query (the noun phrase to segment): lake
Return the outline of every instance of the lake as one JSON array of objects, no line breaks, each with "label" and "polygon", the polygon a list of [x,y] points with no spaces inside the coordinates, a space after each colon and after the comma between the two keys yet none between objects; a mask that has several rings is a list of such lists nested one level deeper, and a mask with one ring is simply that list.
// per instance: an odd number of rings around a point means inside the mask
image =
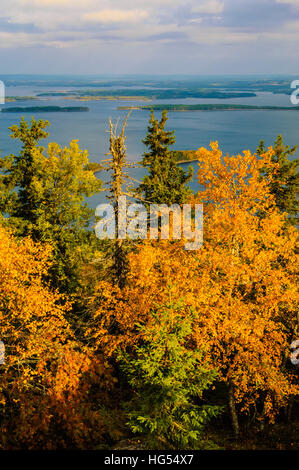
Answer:
[{"label": "lake", "polygon": [[[264,140],[266,145],[271,145],[278,134],[282,134],[286,143],[292,146],[299,143],[299,113],[290,111],[236,110],[238,111],[168,112],[167,129],[175,131],[176,143],[173,149],[182,150],[192,150],[202,147],[208,147],[211,141],[218,141],[221,149],[224,153],[235,154],[247,149],[255,151],[260,139]],[[179,104],[224,103],[257,105],[290,106],[290,96],[283,94],[274,94],[267,92],[257,92],[257,96],[249,98],[230,98],[225,100],[209,99],[198,99],[154,100],[149,103],[142,101],[99,101],[82,102],[57,97],[41,101],[29,100],[25,102],[7,103],[1,107],[30,106],[89,106],[90,112],[86,113],[35,113],[35,119],[41,118],[49,120],[51,124],[49,129],[50,135],[48,141],[54,141],[62,145],[68,145],[72,139],[78,139],[82,149],[88,149],[91,161],[98,162],[104,158],[108,150],[109,140],[109,129],[108,120],[109,116],[114,122],[124,119],[126,111],[117,110],[118,106],[150,104]],[[142,142],[146,134],[149,116],[149,111],[134,110],[127,124],[127,151],[128,159],[135,162],[140,161],[145,148]],[[8,127],[19,122],[21,113],[0,113],[0,148],[2,156],[19,150],[19,144],[9,137]],[[22,84],[17,86],[7,86],[6,91],[6,96],[33,96],[42,92],[65,90],[65,87],[26,85],[26,77]],[[104,200],[104,194],[89,199],[90,206],[94,207]],[[134,177],[141,179],[144,173],[144,169],[134,169]],[[194,181],[190,186],[195,190],[198,186]],[[24,114],[27,119],[31,118],[31,114]],[[184,169],[190,164],[183,164]]]}]

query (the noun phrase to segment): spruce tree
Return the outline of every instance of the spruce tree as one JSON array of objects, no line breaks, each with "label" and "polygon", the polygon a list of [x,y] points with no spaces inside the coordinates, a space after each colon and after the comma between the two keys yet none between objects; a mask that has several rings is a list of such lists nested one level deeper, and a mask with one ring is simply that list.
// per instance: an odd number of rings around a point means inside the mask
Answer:
[{"label": "spruce tree", "polygon": [[174,153],[168,148],[176,142],[173,130],[168,132],[165,128],[167,120],[167,112],[165,109],[159,122],[155,117],[152,110],[148,128],[148,133],[143,142],[149,149],[143,156],[142,165],[148,170],[148,174],[144,177],[142,183],[139,185],[138,192],[142,194],[146,202],[150,202],[158,204],[182,204],[187,201],[191,191],[187,184],[191,179],[194,171],[190,168],[187,175],[184,170],[177,165]]},{"label": "spruce tree", "polygon": [[128,420],[128,424],[132,431],[145,436],[149,445],[160,448],[189,449],[203,447],[204,428],[210,420],[220,414],[223,409],[219,406],[205,403],[203,397],[204,391],[210,388],[217,377],[217,371],[206,366],[204,352],[191,347],[190,336],[194,327],[193,322],[193,312],[189,313],[189,318],[182,316],[183,304],[170,302],[162,305],[151,312],[152,321],[146,325],[137,324],[137,330],[142,340],[132,353],[120,353],[119,357],[121,368],[126,375],[129,383],[134,391],[132,399],[124,405]]},{"label": "spruce tree", "polygon": [[[298,171],[299,159],[291,159],[295,154],[298,146],[291,147],[284,144],[282,135],[278,135],[273,147],[274,153],[272,157],[272,162],[278,165],[278,169],[270,167],[262,169],[262,177],[267,177],[271,176],[272,182],[270,186],[271,188],[271,192],[275,198],[277,206],[281,212],[287,212],[289,222],[295,225],[299,223],[298,214],[299,204],[298,200],[299,178]],[[265,148],[264,141],[261,141],[257,150],[258,155],[265,153]]]}]

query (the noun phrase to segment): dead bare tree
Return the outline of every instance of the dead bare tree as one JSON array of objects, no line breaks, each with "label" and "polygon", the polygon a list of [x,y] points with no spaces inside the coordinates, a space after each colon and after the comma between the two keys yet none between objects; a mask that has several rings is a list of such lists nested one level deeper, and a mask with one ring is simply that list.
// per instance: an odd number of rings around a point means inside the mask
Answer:
[{"label": "dead bare tree", "polygon": [[127,161],[127,150],[125,144],[126,138],[125,131],[131,111],[127,114],[119,134],[117,132],[118,123],[114,124],[109,118],[110,134],[110,139],[109,158],[101,162],[102,170],[110,172],[111,176],[103,190],[108,192],[108,198],[111,202],[114,208],[116,227],[116,239],[112,241],[112,245],[111,261],[109,269],[113,277],[121,289],[125,286],[128,267],[127,256],[129,247],[129,243],[126,238],[122,233],[123,228],[119,223],[121,210],[120,205],[121,197],[124,196],[134,199],[139,199],[134,191],[134,183],[140,183],[136,180],[127,172],[131,168],[136,168],[138,164]]}]

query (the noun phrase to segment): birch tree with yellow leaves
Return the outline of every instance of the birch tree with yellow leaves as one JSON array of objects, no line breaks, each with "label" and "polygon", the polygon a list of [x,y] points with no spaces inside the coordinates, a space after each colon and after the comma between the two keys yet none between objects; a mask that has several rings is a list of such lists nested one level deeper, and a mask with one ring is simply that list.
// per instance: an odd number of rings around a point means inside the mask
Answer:
[{"label": "birch tree with yellow leaves", "polygon": [[284,214],[278,213],[269,189],[269,182],[260,178],[260,169],[271,164],[272,148],[258,156],[247,151],[235,156],[222,155],[217,143],[212,143],[210,150],[202,148],[197,153],[199,165],[198,180],[203,189],[194,197],[192,202],[204,203],[204,245],[200,250],[191,252],[184,251],[183,241],[145,241],[137,253],[132,253],[129,258],[129,271],[126,286],[123,290],[104,282],[100,285],[93,301],[94,316],[87,334],[94,347],[104,349],[110,356],[121,349],[132,351],[143,340],[137,325],[150,325],[153,320],[150,312],[166,302],[183,304],[179,315],[188,319],[192,310],[192,331],[189,343],[203,352],[203,361],[218,372],[219,380],[226,385],[228,404],[235,436],[239,436],[239,414],[252,414],[261,420],[274,420],[280,408],[286,405],[290,397],[298,394],[299,389],[292,371],[286,367],[288,347],[295,334],[297,325],[298,295],[296,287],[296,271],[297,259],[295,253],[297,234],[295,227],[286,227]]},{"label": "birch tree with yellow leaves", "polygon": [[69,448],[87,448],[100,442],[110,422],[104,419],[99,409],[99,405],[105,403],[105,396],[111,389],[113,382],[110,368],[103,360],[101,356],[96,357],[76,340],[65,317],[71,305],[57,292],[50,289],[43,279],[50,266],[51,246],[34,243],[29,237],[19,241],[0,226],[0,337],[5,347],[5,360],[0,366],[0,449],[46,449]]}]

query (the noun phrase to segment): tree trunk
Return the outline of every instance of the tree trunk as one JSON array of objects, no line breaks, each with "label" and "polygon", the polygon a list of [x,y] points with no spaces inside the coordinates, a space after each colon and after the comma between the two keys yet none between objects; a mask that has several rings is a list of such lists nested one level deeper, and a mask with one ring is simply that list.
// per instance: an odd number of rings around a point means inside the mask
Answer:
[{"label": "tree trunk", "polygon": [[123,241],[121,240],[116,240],[115,252],[114,257],[114,266],[116,281],[121,290],[122,289],[123,289],[126,283],[126,279],[128,270],[128,265],[127,258],[124,246],[123,245]]},{"label": "tree trunk", "polygon": [[236,405],[234,395],[234,388],[233,384],[229,381],[228,387],[228,391],[229,407],[234,435],[236,439],[239,437],[239,424],[238,417],[236,409]]}]

